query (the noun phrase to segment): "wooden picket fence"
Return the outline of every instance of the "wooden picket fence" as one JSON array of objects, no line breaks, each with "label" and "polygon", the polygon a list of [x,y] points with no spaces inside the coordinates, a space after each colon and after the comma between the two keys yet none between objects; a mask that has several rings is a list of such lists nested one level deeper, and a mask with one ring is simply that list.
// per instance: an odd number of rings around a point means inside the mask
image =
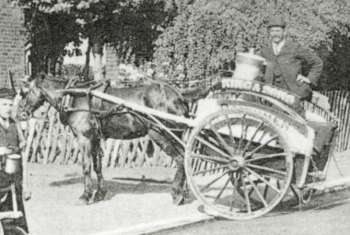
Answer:
[{"label": "wooden picket fence", "polygon": [[[27,141],[28,161],[46,164],[52,163],[63,164],[72,164],[81,162],[81,154],[74,136],[69,127],[63,126],[58,119],[58,114],[53,110],[49,110],[48,119],[38,119],[29,121],[26,130]],[[173,167],[174,163],[171,158],[167,155],[155,144],[147,137],[131,140],[117,140],[109,139],[102,143],[103,155],[103,167],[131,167],[154,166]],[[350,149],[350,101],[349,92],[345,91],[327,91],[323,93],[329,98],[332,113],[340,119],[339,134],[337,141],[336,151],[341,152]]]},{"label": "wooden picket fence", "polygon": [[[82,155],[79,149],[77,141],[69,127],[61,124],[58,118],[58,114],[53,110],[49,110],[48,119],[33,119],[26,123],[25,131],[26,129],[27,143],[28,161],[31,162],[47,164],[51,163],[64,164],[69,164],[80,163],[82,160]],[[155,166],[172,167],[174,164],[170,157],[160,150],[160,148],[147,137],[130,140],[119,140],[109,139],[101,142],[103,153],[103,167],[148,167]]]},{"label": "wooden picket fence", "polygon": [[350,92],[345,90],[338,90],[334,91],[328,91],[322,92],[329,98],[329,102],[331,107],[331,113],[336,116],[340,120],[338,128],[339,134],[338,138],[336,141],[337,145],[336,146],[336,152],[342,152],[350,149]]}]

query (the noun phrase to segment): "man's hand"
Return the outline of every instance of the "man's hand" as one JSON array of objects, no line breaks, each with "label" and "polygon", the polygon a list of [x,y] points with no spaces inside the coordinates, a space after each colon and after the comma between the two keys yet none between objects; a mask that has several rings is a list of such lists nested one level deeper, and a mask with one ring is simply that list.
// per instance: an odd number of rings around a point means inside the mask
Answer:
[{"label": "man's hand", "polygon": [[26,141],[20,141],[19,148],[22,149],[26,146]]},{"label": "man's hand", "polygon": [[0,155],[7,155],[12,153],[13,151],[13,150],[7,147],[2,147],[4,146],[0,147]]},{"label": "man's hand", "polygon": [[300,82],[306,83],[307,84],[311,84],[311,81],[306,77],[300,74],[299,75],[298,73],[297,78],[296,80]]}]

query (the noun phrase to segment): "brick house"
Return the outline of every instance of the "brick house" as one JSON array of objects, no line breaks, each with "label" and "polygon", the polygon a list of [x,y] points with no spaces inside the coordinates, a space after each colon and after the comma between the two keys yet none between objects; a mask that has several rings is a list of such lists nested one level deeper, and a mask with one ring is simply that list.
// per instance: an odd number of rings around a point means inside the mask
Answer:
[{"label": "brick house", "polygon": [[12,70],[14,79],[18,79],[22,78],[25,73],[25,42],[26,42],[24,33],[25,31],[23,24],[24,20],[24,16],[22,10],[17,7],[11,5],[8,0],[0,0],[0,67],[0,87],[9,86],[8,78],[9,76],[7,71]]}]

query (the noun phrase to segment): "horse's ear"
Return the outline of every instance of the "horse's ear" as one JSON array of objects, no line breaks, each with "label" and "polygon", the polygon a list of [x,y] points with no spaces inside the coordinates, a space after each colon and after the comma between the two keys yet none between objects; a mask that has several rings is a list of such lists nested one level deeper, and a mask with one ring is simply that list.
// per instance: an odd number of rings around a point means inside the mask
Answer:
[{"label": "horse's ear", "polygon": [[29,81],[25,79],[23,79],[19,80],[20,87],[21,86],[28,86],[29,82]]},{"label": "horse's ear", "polygon": [[19,80],[20,84],[20,89],[27,88],[30,86],[31,77],[30,75],[26,75],[23,79]]},{"label": "horse's ear", "polygon": [[24,82],[26,83],[22,85],[19,90],[19,94],[22,96],[26,95],[27,94],[29,90],[30,84],[29,82]]},{"label": "horse's ear", "polygon": [[39,72],[38,81],[39,79],[41,83],[46,77],[47,76],[46,73],[42,72],[40,74]]},{"label": "horse's ear", "polygon": [[37,79],[35,79],[30,82],[29,83],[29,88],[33,88],[38,87],[39,84]]},{"label": "horse's ear", "polygon": [[20,88],[19,91],[19,93],[18,94],[22,97],[24,97],[26,94],[27,93],[24,88]]},{"label": "horse's ear", "polygon": [[31,82],[31,86],[33,86],[33,85],[37,87],[41,87],[40,86],[45,79],[46,78],[46,74],[43,72],[39,72],[41,73],[38,73],[34,80]]}]

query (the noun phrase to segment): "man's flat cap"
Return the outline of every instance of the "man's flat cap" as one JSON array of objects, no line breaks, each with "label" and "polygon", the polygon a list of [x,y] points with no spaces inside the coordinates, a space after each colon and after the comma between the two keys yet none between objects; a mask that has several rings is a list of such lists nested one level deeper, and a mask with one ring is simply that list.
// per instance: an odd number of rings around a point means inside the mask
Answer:
[{"label": "man's flat cap", "polygon": [[275,15],[271,17],[268,22],[268,28],[273,27],[280,27],[284,28],[286,27],[286,23],[283,17],[279,15]]},{"label": "man's flat cap", "polygon": [[15,93],[12,89],[6,88],[0,88],[0,98],[5,99],[12,99],[14,98],[16,94]]}]

